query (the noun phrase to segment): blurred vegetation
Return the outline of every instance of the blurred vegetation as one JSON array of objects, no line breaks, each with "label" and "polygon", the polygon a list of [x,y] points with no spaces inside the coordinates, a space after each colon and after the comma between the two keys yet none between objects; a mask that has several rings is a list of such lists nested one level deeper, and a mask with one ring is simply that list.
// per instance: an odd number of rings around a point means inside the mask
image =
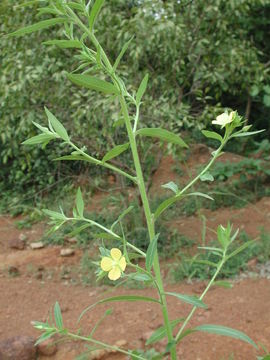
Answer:
[{"label": "blurred vegetation", "polygon": [[[196,131],[210,124],[214,117],[226,107],[236,109],[258,128],[267,128],[266,132],[257,140],[269,138],[270,130],[268,115],[270,104],[270,44],[269,40],[270,18],[270,0],[211,0],[207,2],[200,0],[193,1],[139,0],[112,0],[106,2],[98,24],[98,36],[112,59],[116,58],[124,43],[135,35],[120,67],[121,75],[135,88],[147,71],[151,75],[141,119],[143,125],[168,128],[177,131]],[[6,201],[2,202],[2,211],[14,207],[19,213],[23,207],[15,205],[30,200],[30,204],[40,196],[52,194],[54,189],[68,189],[71,183],[83,174],[90,183],[95,183],[100,170],[93,166],[89,171],[83,164],[52,162],[54,158],[66,152],[61,145],[49,146],[45,149],[22,147],[21,142],[36,133],[31,121],[45,123],[44,106],[49,107],[65,125],[79,144],[85,145],[91,153],[100,158],[116,143],[123,141],[125,134],[123,128],[111,126],[118,118],[116,104],[103,99],[96,94],[73,87],[66,79],[65,70],[74,70],[77,65],[73,57],[73,50],[63,50],[42,44],[45,40],[64,38],[57,28],[35,33],[23,38],[8,38],[3,35],[23,26],[35,22],[36,9],[17,7],[22,1],[2,0],[0,6],[0,31],[1,35],[0,52],[0,167],[0,189]],[[146,142],[142,147],[141,154],[147,175],[150,176],[158,160],[155,154],[157,146]],[[251,145],[243,143],[242,152]],[[45,17],[39,14],[39,20]]]}]

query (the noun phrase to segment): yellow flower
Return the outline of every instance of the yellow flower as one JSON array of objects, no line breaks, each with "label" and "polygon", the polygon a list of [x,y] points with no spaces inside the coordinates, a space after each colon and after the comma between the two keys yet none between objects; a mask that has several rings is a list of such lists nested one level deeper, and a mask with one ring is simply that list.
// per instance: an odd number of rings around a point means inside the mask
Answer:
[{"label": "yellow flower", "polygon": [[116,248],[112,248],[110,252],[111,257],[103,257],[100,265],[102,270],[106,272],[110,272],[108,274],[109,279],[114,281],[120,278],[123,271],[125,270],[126,266],[126,260],[124,256],[122,256],[122,252],[118,249]]},{"label": "yellow flower", "polygon": [[229,114],[226,112],[218,116],[217,116],[216,120],[212,121],[212,124],[220,125],[222,128],[226,125],[232,122],[234,119],[236,113],[237,112],[233,111]]}]

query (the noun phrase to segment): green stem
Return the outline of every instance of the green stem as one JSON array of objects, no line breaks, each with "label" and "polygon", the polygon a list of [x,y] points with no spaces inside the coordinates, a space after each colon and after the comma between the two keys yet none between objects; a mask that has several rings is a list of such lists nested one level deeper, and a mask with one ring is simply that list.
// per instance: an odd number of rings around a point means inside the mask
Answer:
[{"label": "green stem", "polygon": [[[86,342],[91,342],[94,344],[101,346],[101,347],[109,349],[113,351],[117,351],[129,356],[131,355],[131,353],[127,351],[116,346],[110,345],[107,344],[89,337],[82,336],[71,333],[69,333],[69,332],[65,335],[78,340],[88,341]],[[146,360],[145,358],[138,355],[134,355],[132,354],[133,357],[140,360]]]},{"label": "green stem", "polygon": [[[120,101],[121,107],[125,121],[127,131],[133,157],[136,172],[137,176],[137,181],[142,201],[147,224],[150,241],[154,240],[155,234],[153,216],[151,212],[146,190],[142,171],[140,162],[136,143],[135,136],[133,132],[130,120],[126,102],[123,96],[120,96]],[[174,340],[170,323],[168,313],[166,298],[164,291],[159,262],[158,256],[156,253],[153,266],[156,277],[156,281],[160,292],[160,299],[162,306],[162,312],[168,340],[168,342],[172,342]],[[173,345],[170,351],[172,360],[176,360],[176,347]]]},{"label": "green stem", "polygon": [[91,162],[96,164],[97,165],[102,166],[109,169],[114,171],[120,174],[121,175],[126,177],[135,183],[137,182],[137,181],[136,177],[133,176],[110,164],[101,161],[92,157],[86,153],[74,144],[71,142],[69,142],[69,145],[72,147],[83,156]]},{"label": "green stem", "polygon": [[[210,281],[202,294],[199,299],[202,300],[212,285],[224,264],[226,260],[225,259],[223,255],[223,259],[220,262],[215,273]],[[175,338],[176,343],[178,342],[181,335],[186,326],[189,322],[191,319],[197,308],[198,307],[194,306],[185,320],[178,332]]]}]

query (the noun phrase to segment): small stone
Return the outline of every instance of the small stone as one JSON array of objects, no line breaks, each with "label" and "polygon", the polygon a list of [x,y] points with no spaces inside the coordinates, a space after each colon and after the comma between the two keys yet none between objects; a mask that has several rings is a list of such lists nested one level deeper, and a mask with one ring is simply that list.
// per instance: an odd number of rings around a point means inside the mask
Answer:
[{"label": "small stone", "polygon": [[54,356],[57,351],[57,347],[53,339],[48,339],[41,343],[37,346],[38,355],[49,356]]},{"label": "small stone", "polygon": [[35,360],[36,358],[36,353],[35,340],[33,337],[25,336],[17,336],[15,337],[9,338],[0,342],[0,359],[3,360]]},{"label": "small stone", "polygon": [[31,249],[32,249],[34,250],[43,248],[44,246],[43,242],[39,241],[41,242],[34,242],[30,244]]},{"label": "small stone", "polygon": [[23,233],[22,232],[19,236],[19,239],[24,242],[27,240],[27,235]]},{"label": "small stone", "polygon": [[73,256],[75,253],[76,252],[72,249],[68,248],[64,249],[61,249],[60,254],[60,256],[65,257]]},{"label": "small stone", "polygon": [[67,238],[67,241],[72,244],[76,244],[77,243],[77,239],[75,238]]},{"label": "small stone", "polygon": [[14,238],[10,240],[9,240],[8,244],[9,248],[19,250],[23,250],[25,247],[25,242],[19,238]]}]

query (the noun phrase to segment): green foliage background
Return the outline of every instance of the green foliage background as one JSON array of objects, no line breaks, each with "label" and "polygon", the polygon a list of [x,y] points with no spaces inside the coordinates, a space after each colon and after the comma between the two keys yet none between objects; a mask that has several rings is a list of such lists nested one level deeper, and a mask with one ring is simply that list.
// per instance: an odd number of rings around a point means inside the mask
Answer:
[{"label": "green foliage background", "polygon": [[[99,39],[110,55],[111,59],[115,59],[126,41],[135,36],[120,68],[122,75],[132,86],[137,87],[147,71],[150,75],[149,87],[142,111],[142,125],[161,126],[177,131],[200,129],[210,124],[211,120],[226,107],[236,109],[258,128],[267,128],[263,136],[269,138],[270,130],[268,116],[270,104],[270,41],[270,0],[181,0],[111,0],[106,2],[98,23]],[[54,143],[52,152],[49,144],[46,149],[22,147],[21,142],[37,133],[31,122],[45,123],[44,108],[45,104],[61,120],[79,144],[85,144],[89,151],[100,158],[116,143],[122,143],[123,129],[107,126],[118,120],[116,106],[94,93],[74,87],[66,80],[65,71],[77,68],[71,51],[41,45],[44,40],[64,38],[57,28],[32,34],[22,38],[9,38],[4,35],[18,28],[37,21],[35,7],[20,8],[17,1],[2,0],[0,6],[0,31],[1,35],[0,52],[0,190],[10,195],[15,193],[33,195],[56,182],[60,183],[85,170],[81,164],[51,162],[52,159],[65,152],[61,146]],[[100,169],[91,168],[91,177]]]}]

